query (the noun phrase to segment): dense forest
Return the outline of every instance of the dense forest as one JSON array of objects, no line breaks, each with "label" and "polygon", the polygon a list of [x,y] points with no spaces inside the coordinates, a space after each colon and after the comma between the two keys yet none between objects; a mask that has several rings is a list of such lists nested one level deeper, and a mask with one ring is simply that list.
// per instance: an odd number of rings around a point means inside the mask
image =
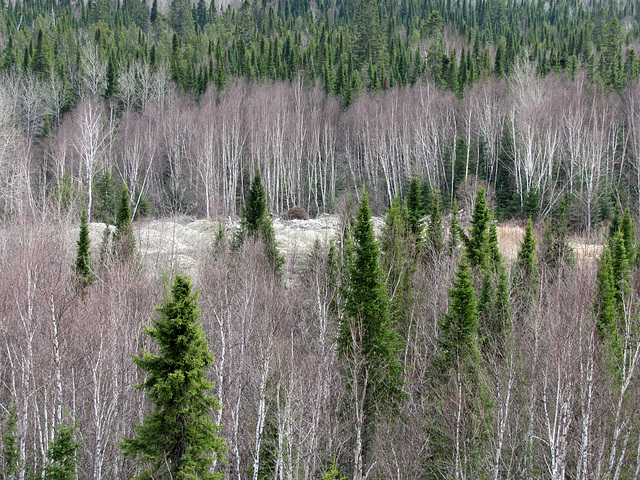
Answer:
[{"label": "dense forest", "polygon": [[[637,227],[640,208],[640,10],[638,2],[379,0],[266,0],[228,5],[204,1],[91,0],[84,2],[0,2],[0,479],[206,478],[263,479],[511,478],[640,479],[640,245]],[[218,220],[219,229],[200,250],[190,280],[165,265],[159,254],[138,251],[135,223],[151,216]],[[341,216],[338,238],[291,258],[279,252],[270,215],[283,215],[293,207]],[[516,259],[501,256],[496,221],[527,222]],[[605,245],[595,262],[571,248],[570,234]],[[89,242],[88,224],[106,223],[102,242]],[[381,234],[376,237],[371,215],[385,216]]]}]

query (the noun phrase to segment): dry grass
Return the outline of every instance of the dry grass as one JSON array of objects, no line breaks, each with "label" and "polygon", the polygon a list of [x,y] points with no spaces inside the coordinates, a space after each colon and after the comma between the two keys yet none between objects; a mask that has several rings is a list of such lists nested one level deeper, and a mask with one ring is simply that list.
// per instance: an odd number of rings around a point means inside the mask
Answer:
[{"label": "dry grass", "polygon": [[503,225],[497,226],[498,242],[500,252],[505,262],[510,263],[516,260],[518,252],[524,233],[525,228],[515,225]]},{"label": "dry grass", "polygon": [[[517,254],[524,234],[524,227],[512,224],[504,224],[497,227],[499,246],[500,251],[506,263],[514,262],[517,258]],[[594,243],[593,239],[589,239],[582,237],[572,237],[568,243],[574,250],[577,262],[595,263],[599,260],[604,246],[600,243]],[[540,245],[541,239],[541,232],[538,232],[538,245]]]}]

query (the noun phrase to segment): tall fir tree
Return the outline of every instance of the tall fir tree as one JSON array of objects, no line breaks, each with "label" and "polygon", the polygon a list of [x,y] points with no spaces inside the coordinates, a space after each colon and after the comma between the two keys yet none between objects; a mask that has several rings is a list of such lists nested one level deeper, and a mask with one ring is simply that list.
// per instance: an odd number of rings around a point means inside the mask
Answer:
[{"label": "tall fir tree", "polygon": [[90,256],[90,242],[86,210],[82,211],[80,222],[79,238],[77,242],[77,253],[75,267],[77,281],[79,286],[83,288],[91,284],[95,279],[95,277]]},{"label": "tall fir tree", "polygon": [[472,227],[468,236],[463,234],[463,238],[466,248],[466,252],[471,266],[483,269],[487,267],[489,258],[488,246],[488,242],[490,215],[487,204],[484,188],[480,188],[477,193],[473,212],[471,220]]},{"label": "tall fir tree", "polygon": [[397,326],[400,332],[405,333],[413,303],[411,278],[415,270],[415,255],[417,247],[409,223],[405,218],[410,218],[410,214],[401,205],[400,199],[396,198],[392,202],[386,216],[381,239],[381,263],[388,287],[390,302],[390,311],[392,323]]},{"label": "tall fir tree", "polygon": [[434,358],[434,365],[438,373],[445,376],[452,370],[463,370],[475,376],[482,362],[479,344],[478,329],[479,325],[476,294],[473,285],[470,266],[467,259],[463,258],[459,263],[454,282],[449,291],[449,311],[440,322],[440,333],[437,343],[439,352]]},{"label": "tall fir tree", "polygon": [[519,291],[527,291],[532,293],[536,290],[539,278],[538,273],[538,267],[536,259],[537,243],[536,239],[533,233],[533,224],[530,216],[529,218],[518,253],[513,276],[513,280],[514,288]]},{"label": "tall fir tree", "polygon": [[116,257],[121,260],[129,260],[134,258],[136,254],[136,243],[133,231],[129,191],[126,185],[123,185],[118,205],[116,217],[115,232],[112,240],[113,250]]},{"label": "tall fir tree", "polygon": [[359,407],[362,429],[362,446],[356,463],[354,476],[360,478],[371,464],[370,447],[374,434],[377,417],[381,414],[394,412],[403,394],[403,368],[398,357],[401,350],[401,342],[391,320],[386,286],[382,279],[379,263],[379,249],[375,236],[367,193],[363,188],[360,206],[353,235],[353,244],[349,247],[348,260],[348,280],[344,293],[344,307],[338,327],[337,343],[339,356],[343,359],[350,392],[355,395]]},{"label": "tall fir tree", "polygon": [[200,322],[200,311],[198,307],[198,292],[193,292],[189,278],[177,275],[174,280],[170,293],[161,306],[157,307],[160,316],[153,321],[153,326],[145,328],[145,333],[158,344],[157,354],[144,350],[140,357],[133,357],[136,364],[148,377],[139,387],[145,391],[153,405],[153,410],[145,416],[143,423],[135,426],[135,436],[121,441],[121,447],[125,455],[135,460],[142,468],[136,479],[212,480],[224,478],[224,472],[212,472],[214,462],[224,460],[226,453],[225,440],[217,435],[221,428],[211,418],[212,414],[221,408],[217,399],[208,393],[214,388],[214,383],[207,380],[207,373],[214,360]]}]

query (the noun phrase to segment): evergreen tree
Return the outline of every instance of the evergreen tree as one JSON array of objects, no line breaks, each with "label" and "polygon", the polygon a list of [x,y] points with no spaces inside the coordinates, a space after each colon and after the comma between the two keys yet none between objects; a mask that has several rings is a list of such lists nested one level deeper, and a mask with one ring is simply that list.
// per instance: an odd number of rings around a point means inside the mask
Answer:
[{"label": "evergreen tree", "polygon": [[473,212],[471,220],[472,228],[468,237],[465,233],[462,237],[466,246],[466,253],[469,259],[470,265],[482,269],[488,265],[488,242],[489,226],[490,216],[486,200],[484,188],[480,188],[477,193]]},{"label": "evergreen tree", "polygon": [[7,420],[5,424],[2,436],[2,456],[0,460],[0,478],[3,480],[17,480],[21,465],[19,447],[19,438],[16,431],[17,417],[15,404],[12,402]]},{"label": "evergreen tree", "polygon": [[134,361],[141,370],[147,373],[147,379],[138,387],[143,389],[153,404],[153,411],[146,415],[143,423],[135,426],[135,437],[122,440],[121,445],[125,455],[137,461],[142,467],[137,479],[222,479],[225,473],[212,473],[212,463],[224,459],[226,451],[225,440],[217,436],[221,428],[211,420],[212,413],[221,408],[217,399],[209,394],[215,384],[206,379],[208,368],[214,361],[199,319],[198,292],[192,292],[191,282],[186,277],[176,276],[169,295],[158,309],[159,317],[144,332],[158,344],[158,354],[144,350],[140,357],[134,357]]},{"label": "evergreen tree", "polygon": [[618,300],[618,291],[614,277],[611,252],[608,246],[605,246],[602,255],[601,260],[596,279],[596,289],[593,306],[594,313],[597,319],[597,328],[599,336],[605,347],[605,352],[610,368],[614,373],[618,373],[622,358],[622,348],[618,336],[618,325],[621,312]]},{"label": "evergreen tree", "polygon": [[445,315],[440,323],[440,335],[437,341],[439,351],[434,360],[434,364],[440,374],[445,375],[452,369],[458,370],[462,369],[475,374],[482,361],[478,339],[478,319],[477,302],[472,280],[470,267],[468,261],[464,258],[459,262],[455,280],[449,292],[450,301],[449,308],[449,313]]},{"label": "evergreen tree", "polygon": [[135,255],[136,251],[136,243],[132,225],[132,216],[131,212],[129,191],[126,185],[123,185],[121,192],[116,219],[115,230],[113,241],[113,247],[116,257],[122,260],[132,259]]},{"label": "evergreen tree", "polygon": [[349,246],[348,261],[348,284],[345,289],[343,314],[338,326],[338,353],[345,362],[350,390],[358,396],[363,395],[361,408],[362,422],[362,450],[361,454],[363,469],[370,463],[369,448],[373,435],[377,416],[382,413],[389,413],[396,410],[398,401],[403,397],[403,368],[398,357],[401,347],[401,343],[391,321],[386,286],[382,279],[379,263],[379,249],[375,237],[368,197],[364,188],[358,213],[353,238],[353,245]]},{"label": "evergreen tree", "polygon": [[538,279],[536,256],[537,245],[536,239],[533,233],[533,225],[530,217],[525,228],[525,232],[518,253],[514,278],[514,285],[519,288],[530,289],[535,289],[537,285]]},{"label": "evergreen tree", "polygon": [[407,199],[408,221],[411,230],[416,236],[420,234],[421,220],[423,214],[422,207],[422,198],[419,181],[417,177],[413,177],[410,183]]},{"label": "evergreen tree", "polygon": [[242,211],[240,228],[236,235],[234,245],[237,249],[242,244],[247,236],[256,239],[260,239],[264,242],[266,255],[277,276],[280,274],[284,261],[284,257],[279,253],[265,191],[261,178],[260,171],[256,170],[247,198],[246,204]]},{"label": "evergreen tree", "polygon": [[386,44],[385,33],[380,24],[377,1],[372,0],[358,0],[355,22],[355,45],[354,43],[355,67],[357,71],[363,64],[367,63],[384,68],[386,65]]},{"label": "evergreen tree", "polygon": [[33,56],[30,61],[32,70],[43,80],[49,80],[51,77],[53,61],[53,54],[48,37],[44,35],[42,29],[38,30],[36,46]]},{"label": "evergreen tree", "polygon": [[416,245],[408,223],[405,219],[409,215],[401,205],[400,200],[395,198],[387,213],[381,241],[381,263],[388,287],[389,297],[391,298],[390,307],[391,321],[404,333],[409,319],[413,304],[411,278],[415,270],[415,253]]},{"label": "evergreen tree", "polygon": [[55,432],[55,437],[53,443],[51,444],[47,453],[47,463],[44,469],[44,480],[74,480],[76,477],[76,452],[79,445],[75,442],[76,431],[76,427],[71,425],[57,425]]},{"label": "evergreen tree", "polygon": [[457,214],[458,216],[458,210],[457,201],[458,200],[454,199],[452,208],[452,212],[450,224],[449,239],[449,248],[452,254],[458,249],[461,236],[464,235],[459,224]]},{"label": "evergreen tree", "polygon": [[116,62],[114,55],[111,53],[108,58],[106,73],[106,85],[104,93],[104,97],[108,99],[117,93],[118,87],[118,76]]},{"label": "evergreen tree", "polygon": [[90,243],[86,210],[83,210],[81,217],[77,253],[75,266],[77,281],[81,289],[91,284],[95,278],[90,257]]},{"label": "evergreen tree", "polygon": [[621,225],[621,211],[619,202],[615,201],[614,215],[609,226],[609,230],[608,237],[609,240],[613,239],[619,230]]}]

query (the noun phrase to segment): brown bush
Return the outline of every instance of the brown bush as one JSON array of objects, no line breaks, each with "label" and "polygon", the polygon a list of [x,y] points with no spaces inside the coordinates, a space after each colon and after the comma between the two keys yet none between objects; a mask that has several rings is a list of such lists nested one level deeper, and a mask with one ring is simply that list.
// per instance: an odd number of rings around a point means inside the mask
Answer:
[{"label": "brown bush", "polygon": [[285,218],[291,220],[309,220],[309,215],[303,207],[295,206],[288,210],[289,211],[285,214]]}]

